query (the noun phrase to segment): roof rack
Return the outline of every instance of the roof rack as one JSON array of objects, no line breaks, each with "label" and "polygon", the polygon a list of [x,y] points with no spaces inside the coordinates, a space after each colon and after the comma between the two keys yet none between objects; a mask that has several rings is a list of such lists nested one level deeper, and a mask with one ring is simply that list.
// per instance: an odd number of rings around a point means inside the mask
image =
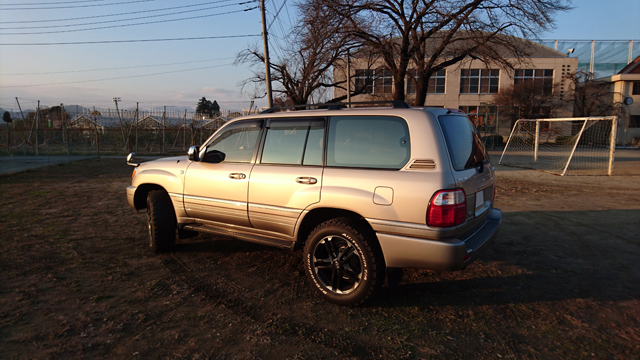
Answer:
[{"label": "roof rack", "polygon": [[405,101],[397,100],[381,100],[377,101],[355,102],[340,102],[334,103],[312,104],[296,105],[277,107],[270,108],[259,113],[264,114],[273,113],[278,111],[300,109],[305,109],[310,107],[314,107],[318,109],[339,110],[349,105],[366,105],[381,104],[390,103],[393,108],[411,108]]}]

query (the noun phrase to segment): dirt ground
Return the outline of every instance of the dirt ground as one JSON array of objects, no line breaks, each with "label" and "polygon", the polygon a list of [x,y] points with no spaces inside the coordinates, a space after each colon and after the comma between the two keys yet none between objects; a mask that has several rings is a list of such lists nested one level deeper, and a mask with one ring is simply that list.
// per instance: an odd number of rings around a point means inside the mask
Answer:
[{"label": "dirt ground", "polygon": [[566,177],[499,166],[496,206],[504,211],[503,225],[497,243],[475,263],[460,273],[408,269],[400,286],[383,290],[362,308],[344,308],[322,301],[315,293],[303,271],[301,250],[289,252],[219,237],[205,237],[180,244],[173,253],[157,256],[148,249],[145,214],[136,214],[127,205],[124,190],[129,183],[132,168],[119,159],[84,160],[0,178],[0,358],[56,358],[281,359],[379,358],[384,359],[494,359],[498,358],[557,359],[638,359],[640,350],[640,150],[618,151],[613,177]]}]

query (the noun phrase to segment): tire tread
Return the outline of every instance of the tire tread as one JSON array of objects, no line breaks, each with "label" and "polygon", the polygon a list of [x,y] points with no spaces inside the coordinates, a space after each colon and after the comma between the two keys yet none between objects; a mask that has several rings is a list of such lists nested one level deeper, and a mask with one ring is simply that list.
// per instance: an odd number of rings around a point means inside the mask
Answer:
[{"label": "tire tread", "polygon": [[[346,218],[335,218],[324,222],[317,226],[309,235],[305,244],[305,257],[310,250],[312,239],[320,232],[328,228],[335,227],[341,228],[360,237],[362,250],[371,254],[372,260],[369,267],[370,271],[369,276],[373,277],[373,285],[368,288],[366,293],[354,299],[346,300],[335,300],[329,297],[325,296],[326,299],[340,305],[353,307],[360,305],[381,288],[385,278],[385,267],[383,254],[376,237],[374,233],[365,226],[352,219]],[[306,272],[313,276],[311,270],[307,267]],[[307,263],[305,258],[305,268]],[[320,291],[316,288],[319,293]]]}]

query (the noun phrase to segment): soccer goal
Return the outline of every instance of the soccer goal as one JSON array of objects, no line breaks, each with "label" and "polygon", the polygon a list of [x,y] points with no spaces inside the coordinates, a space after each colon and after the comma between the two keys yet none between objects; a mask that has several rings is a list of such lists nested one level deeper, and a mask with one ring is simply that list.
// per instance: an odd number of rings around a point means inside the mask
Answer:
[{"label": "soccer goal", "polygon": [[617,117],[595,117],[519,120],[515,123],[499,162],[499,164],[540,170],[560,175],[611,175],[615,150]]}]

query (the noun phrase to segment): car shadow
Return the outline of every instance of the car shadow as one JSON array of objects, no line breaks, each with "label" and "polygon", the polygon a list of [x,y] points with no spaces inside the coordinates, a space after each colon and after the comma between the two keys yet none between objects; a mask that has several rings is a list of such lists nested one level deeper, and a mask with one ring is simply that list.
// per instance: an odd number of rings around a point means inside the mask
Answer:
[{"label": "car shadow", "polygon": [[[464,270],[455,272],[443,272],[415,269],[405,269],[405,277],[398,286],[391,288],[385,287],[365,306],[386,307],[429,306],[468,306],[558,301],[570,299],[596,299],[604,301],[619,301],[640,299],[640,273],[636,270],[640,255],[640,209],[624,210],[517,212],[505,212],[498,239],[477,261]],[[236,264],[255,263],[256,258],[263,258],[260,270],[272,274],[274,283],[288,284],[294,275],[296,283],[306,282],[301,260],[302,252],[298,250],[293,252],[219,236],[206,236],[186,240],[176,246],[175,254],[198,253],[206,257],[208,252],[224,263],[224,257],[233,253]],[[299,265],[298,274],[280,272],[280,261]]]},{"label": "car shadow", "polygon": [[589,298],[604,301],[620,301],[640,299],[640,274],[637,269],[640,252],[640,209],[620,210],[557,212],[519,212],[505,213],[499,236],[496,242],[477,262],[460,272],[441,272],[411,269],[405,269],[405,279],[396,288],[386,288],[371,302],[369,306],[397,307],[422,305],[433,306],[467,306],[542,302]]}]

